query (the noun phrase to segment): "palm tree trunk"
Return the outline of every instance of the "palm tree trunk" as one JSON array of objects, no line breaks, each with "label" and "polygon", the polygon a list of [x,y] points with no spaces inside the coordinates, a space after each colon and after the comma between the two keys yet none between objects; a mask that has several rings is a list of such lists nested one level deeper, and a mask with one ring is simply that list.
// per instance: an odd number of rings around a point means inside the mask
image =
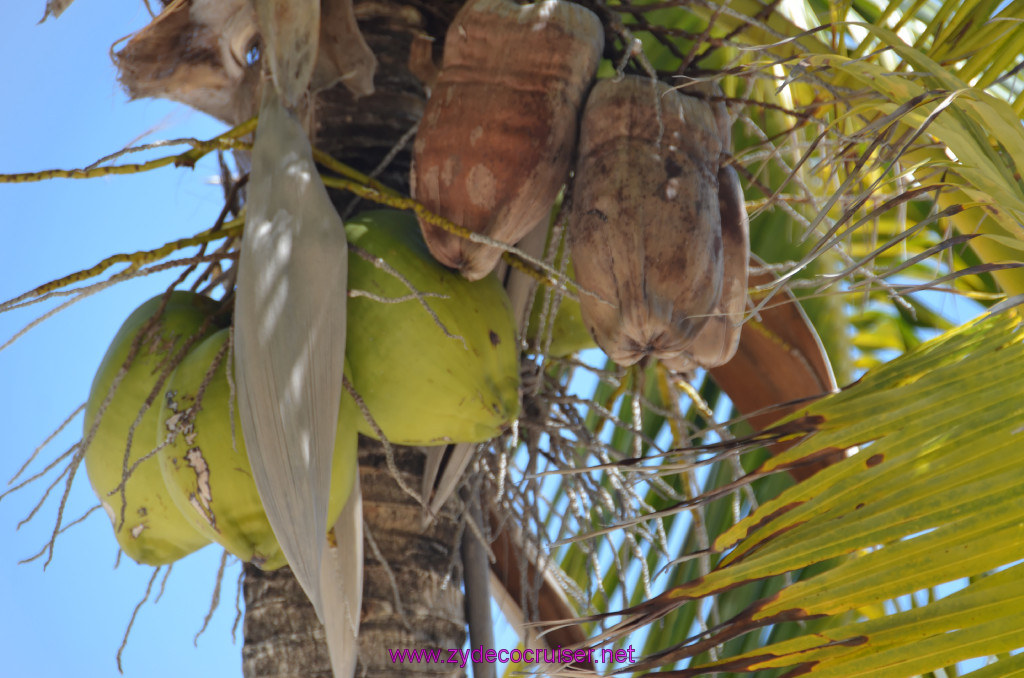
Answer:
[{"label": "palm tree trunk", "polygon": [[[457,556],[457,517],[448,506],[428,530],[421,530],[422,507],[397,484],[388,467],[385,451],[380,443],[361,437],[360,463],[367,541],[359,665],[356,675],[374,678],[425,673],[434,676],[459,674],[459,670],[440,672],[437,665],[408,663],[396,666],[391,662],[388,649],[461,648],[465,639],[465,626],[458,577],[451,577]],[[302,589],[288,568],[269,573],[246,565],[244,584],[245,613],[243,659],[243,672],[246,678],[331,678],[331,671],[324,631]],[[405,485],[416,487],[423,470],[424,454],[413,448],[395,447],[394,460]]]},{"label": "palm tree trunk", "polygon": [[332,672],[323,628],[297,580],[288,567],[271,572],[265,572],[252,565],[245,564],[243,587],[245,607],[242,660],[243,675],[249,678],[332,678]]},{"label": "palm tree trunk", "polygon": [[[396,483],[389,469],[382,445],[365,439],[359,454],[367,537],[362,622],[360,633],[360,676],[379,677],[425,673],[432,675],[459,675],[459,670],[438,672],[438,666],[427,664],[406,664],[396,667],[390,660],[388,649],[461,648],[466,636],[462,597],[458,573],[458,518],[449,502],[429,528],[422,530],[423,507]],[[407,487],[417,487],[423,471],[424,455],[414,448],[395,448],[394,460]]]},{"label": "palm tree trunk", "polygon": [[[458,572],[458,521],[448,509],[425,531],[421,529],[422,507],[398,485],[390,470],[381,444],[361,437],[359,458],[367,537],[358,676],[379,677],[428,673],[433,676],[461,674],[432,664],[392,664],[387,649],[460,648],[465,640],[465,624]],[[410,44],[428,34],[443,40],[444,30],[462,2],[356,2],[356,14],[361,30],[379,62],[374,94],[357,100],[341,86],[321,94],[315,108],[316,146],[367,174],[374,170],[419,120],[425,100],[424,87],[409,69]],[[269,574],[247,566],[244,580],[245,613],[243,671],[246,678],[315,678],[332,676],[323,630],[300,586],[287,568]],[[393,460],[405,486],[419,489],[425,456],[416,449],[396,447]],[[407,148],[398,153],[378,178],[394,188],[407,191],[410,156]],[[352,196],[336,195],[336,203],[344,213]]]}]

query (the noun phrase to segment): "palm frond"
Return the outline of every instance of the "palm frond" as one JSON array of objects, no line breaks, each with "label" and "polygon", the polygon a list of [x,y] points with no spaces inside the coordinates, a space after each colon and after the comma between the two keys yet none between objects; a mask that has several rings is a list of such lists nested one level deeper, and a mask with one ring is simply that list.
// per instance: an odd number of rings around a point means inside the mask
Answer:
[{"label": "palm frond", "polygon": [[[860,619],[717,661],[708,661],[668,675],[690,675],[788,666],[826,675],[913,675],[974,657],[1006,653],[1024,644],[1024,633],[1012,620],[1022,591],[1019,543],[1024,507],[1019,495],[1022,467],[1014,451],[1020,448],[1024,363],[1024,329],[1019,312],[1008,312],[966,324],[877,369],[841,393],[820,400],[792,417],[814,429],[795,448],[765,463],[759,474],[783,467],[790,461],[828,449],[860,448],[858,453],[767,501],[715,540],[712,551],[721,557],[712,571],[622,612],[626,619],[604,635],[605,641],[631,633],[675,610],[736,588],[839,558],[837,565],[754,602],[714,628],[658,652],[627,670],[645,670],[703,653],[706,649],[775,624],[857,613]],[[924,605],[875,618],[862,614],[870,608],[966,577],[976,577],[968,586]]]}]

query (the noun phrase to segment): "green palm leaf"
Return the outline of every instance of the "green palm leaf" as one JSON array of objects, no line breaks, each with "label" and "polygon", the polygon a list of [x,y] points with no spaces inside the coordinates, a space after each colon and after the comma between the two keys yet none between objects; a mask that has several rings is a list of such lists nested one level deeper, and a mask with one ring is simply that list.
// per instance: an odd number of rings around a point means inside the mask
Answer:
[{"label": "green palm leaf", "polygon": [[1008,652],[1024,644],[1024,632],[1016,621],[1024,589],[1019,545],[1024,529],[1023,466],[1019,459],[1024,411],[1024,329],[1019,312],[1008,312],[962,326],[885,365],[841,393],[824,398],[792,417],[814,430],[799,445],[765,464],[762,473],[825,448],[862,446],[858,453],[770,500],[716,540],[713,550],[724,555],[712,572],[624,612],[627,618],[611,636],[656,620],[676,608],[740,586],[842,556],[840,564],[757,601],[703,637],[692,637],[631,668],[641,670],[698,654],[706,648],[772,624],[862,611],[889,600],[966,577],[979,577],[968,586],[947,597],[916,608],[873,619],[864,619],[688,669],[682,675],[802,665],[822,675],[913,675],[974,657]]}]

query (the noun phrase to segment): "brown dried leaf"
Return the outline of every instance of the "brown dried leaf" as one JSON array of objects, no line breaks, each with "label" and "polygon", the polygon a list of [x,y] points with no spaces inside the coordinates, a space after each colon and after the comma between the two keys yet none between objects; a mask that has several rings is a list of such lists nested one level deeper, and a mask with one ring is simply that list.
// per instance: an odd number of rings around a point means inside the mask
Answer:
[{"label": "brown dried leaf", "polygon": [[260,67],[246,64],[246,53],[258,33],[255,14],[249,0],[195,0],[189,3],[175,3],[169,6],[148,25],[136,34],[115,57],[120,80],[131,98],[155,97],[178,101],[232,124],[237,124],[252,117],[256,110]]},{"label": "brown dried leaf", "polygon": [[[524,606],[535,609],[535,621],[551,623],[576,618],[578,613],[566,596],[562,586],[550,568],[558,566],[547,562],[533,548],[532,550],[493,509],[487,513],[493,540],[490,546],[496,560],[491,564],[492,593],[506,617],[522,636],[535,632],[523,622],[532,621],[523,611]],[[567,625],[550,629],[539,641],[550,648],[582,646],[588,638],[580,625]],[[576,668],[593,669],[589,664],[578,664]],[[536,591],[528,590],[539,583]]]},{"label": "brown dried leaf", "polygon": [[377,61],[372,51],[365,41],[357,24],[351,0],[322,0],[319,52],[312,80],[313,90],[327,89],[340,82],[356,97],[372,94],[374,90],[373,78],[377,67]]},{"label": "brown dried leaf", "polygon": [[[780,290],[759,313],[759,318],[749,321],[742,326],[737,354],[727,363],[710,369],[710,374],[757,431],[765,429],[773,422],[797,409],[809,398],[815,398],[838,390],[827,355],[815,331],[796,298],[787,290]],[[767,286],[775,279],[772,273],[764,272],[750,277],[750,286]],[[776,455],[791,446],[793,442],[778,442],[768,448]],[[817,466],[804,472],[798,469],[790,472],[797,477],[804,477],[813,473]],[[751,255],[750,266],[761,267],[763,262]]]},{"label": "brown dried leaf", "polygon": [[43,18],[39,21],[41,23],[51,16],[57,18],[72,4],[73,0],[48,0]]}]

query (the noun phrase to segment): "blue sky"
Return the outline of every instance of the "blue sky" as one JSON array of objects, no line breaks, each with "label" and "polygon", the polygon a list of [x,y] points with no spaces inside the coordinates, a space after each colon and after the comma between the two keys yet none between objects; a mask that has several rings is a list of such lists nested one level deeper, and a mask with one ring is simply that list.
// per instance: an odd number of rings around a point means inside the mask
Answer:
[{"label": "blue sky", "polygon": [[[210,137],[222,129],[218,123],[181,105],[156,101],[127,102],[108,54],[112,43],[149,22],[142,0],[79,0],[60,18],[38,26],[45,0],[1,3],[0,77],[5,93],[0,112],[0,173],[82,167],[150,132],[149,140],[191,136]],[[52,530],[58,496],[52,496],[30,524],[15,531],[45,487],[39,484],[0,501],[0,610],[0,675],[90,678],[116,676],[115,654],[135,604],[143,594],[152,570],[125,560],[113,570],[117,549],[107,517],[97,513],[59,539],[53,562],[44,573],[40,562],[18,566],[17,561],[36,552]],[[169,168],[148,175],[0,186],[0,299],[6,300],[51,279],[91,266],[112,253],[148,249],[207,228],[216,217],[221,201],[220,187],[209,183],[216,166],[208,163],[193,171]],[[35,447],[85,399],[94,373],[110,340],[130,310],[168,285],[169,276],[156,276],[109,289],[76,305],[34,329],[0,353],[0,425],[5,435],[0,471],[1,488]],[[233,646],[230,635],[239,565],[228,569],[224,604],[196,649],[191,642],[209,605],[220,551],[209,546],[175,565],[160,604],[147,603],[141,610],[123,659],[126,677],[240,676],[241,634]],[[35,306],[0,316],[0,344],[51,306]],[[76,481],[65,515],[73,519],[95,503],[83,471]],[[81,434],[81,415],[41,456],[47,461],[67,449]]]}]

